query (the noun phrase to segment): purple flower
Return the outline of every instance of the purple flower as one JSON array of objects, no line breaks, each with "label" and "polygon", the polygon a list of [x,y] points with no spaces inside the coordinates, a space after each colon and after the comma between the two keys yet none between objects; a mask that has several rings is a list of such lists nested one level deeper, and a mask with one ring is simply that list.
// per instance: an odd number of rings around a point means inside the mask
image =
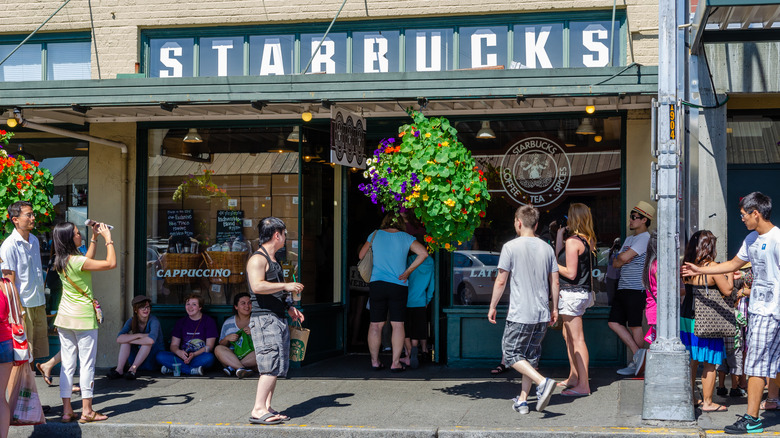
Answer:
[{"label": "purple flower", "polygon": [[413,131],[413,136],[415,137],[419,137],[420,132],[419,130],[417,131]]},{"label": "purple flower", "polygon": [[384,214],[385,210],[384,206],[381,206],[381,210]]},{"label": "purple flower", "polygon": [[395,138],[393,137],[387,139],[388,143],[392,143],[391,144],[395,142]]},{"label": "purple flower", "polygon": [[374,155],[375,157],[379,157],[382,152],[382,150],[380,149],[378,149],[374,151]]},{"label": "purple flower", "polygon": [[401,186],[401,193],[405,193],[406,192],[407,182],[403,182]]},{"label": "purple flower", "polygon": [[365,192],[367,188],[367,186],[365,184],[361,183],[362,184],[359,184],[358,188],[361,192]]},{"label": "purple flower", "polygon": [[387,170],[388,174],[391,174],[392,172],[392,168],[388,167]]},{"label": "purple flower", "polygon": [[379,184],[383,186],[387,186],[388,184],[387,178],[382,178],[379,180]]},{"label": "purple flower", "polygon": [[373,204],[377,204],[377,198],[376,194],[372,194],[371,196],[371,200]]},{"label": "purple flower", "polygon": [[417,173],[412,173],[411,176],[410,180],[413,186],[419,184],[420,181],[416,174]]}]

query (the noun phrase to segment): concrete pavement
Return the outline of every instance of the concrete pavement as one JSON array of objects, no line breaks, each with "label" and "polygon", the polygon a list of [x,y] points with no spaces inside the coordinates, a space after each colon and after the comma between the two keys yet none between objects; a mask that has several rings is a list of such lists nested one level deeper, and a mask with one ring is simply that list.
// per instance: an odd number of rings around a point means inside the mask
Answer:
[{"label": "concrete pavement", "polygon": [[[37,380],[42,401],[53,406],[45,425],[11,428],[11,437],[33,436],[52,437],[232,437],[253,436],[259,433],[290,437],[495,437],[510,436],[547,437],[645,437],[649,435],[670,437],[722,435],[722,428],[745,412],[746,398],[715,398],[729,406],[729,412],[699,414],[697,423],[674,428],[650,427],[641,421],[643,380],[619,377],[612,368],[592,369],[592,396],[579,398],[563,397],[558,387],[545,413],[534,412],[534,403],[529,403],[532,410],[527,416],[513,412],[511,399],[520,391],[520,376],[512,370],[494,378],[487,369],[461,369],[425,364],[418,369],[397,373],[370,370],[368,355],[349,355],[291,370],[289,378],[278,381],[273,407],[294,418],[284,425],[268,426],[248,425],[248,418],[254,398],[257,379],[229,378],[215,370],[205,377],[163,377],[158,374],[141,376],[135,381],[96,379],[94,404],[97,410],[110,417],[107,421],[84,425],[60,423],[61,405],[59,400],[58,377],[54,376],[55,386],[47,387],[41,378]],[[767,430],[780,432],[780,415],[768,411],[764,416]],[[541,369],[545,375],[562,381],[566,376],[566,369]],[[80,409],[80,397],[74,396],[74,408]]]}]

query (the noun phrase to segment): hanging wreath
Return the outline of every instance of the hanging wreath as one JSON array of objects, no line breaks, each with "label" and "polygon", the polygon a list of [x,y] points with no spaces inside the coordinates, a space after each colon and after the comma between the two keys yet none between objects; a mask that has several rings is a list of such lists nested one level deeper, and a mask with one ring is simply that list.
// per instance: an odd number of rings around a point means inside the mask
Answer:
[{"label": "hanging wreath", "polygon": [[425,241],[430,252],[442,248],[451,252],[460,244],[471,239],[475,230],[484,216],[487,203],[490,199],[486,179],[467,148],[457,138],[457,131],[446,118],[427,118],[419,111],[408,111],[414,123],[400,126],[398,138],[385,138],[367,161],[368,168],[364,175],[370,182],[359,185],[359,189],[370,198],[374,204],[381,205],[382,211],[413,212],[426,229]]}]

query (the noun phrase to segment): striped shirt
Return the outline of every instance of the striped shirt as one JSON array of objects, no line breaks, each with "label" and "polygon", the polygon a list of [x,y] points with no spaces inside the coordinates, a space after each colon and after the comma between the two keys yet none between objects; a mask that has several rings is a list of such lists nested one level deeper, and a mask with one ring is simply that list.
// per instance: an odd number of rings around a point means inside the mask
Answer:
[{"label": "striped shirt", "polygon": [[629,236],[626,238],[620,253],[630,249],[634,250],[638,254],[632,260],[625,264],[620,269],[620,276],[618,284],[618,289],[644,290],[644,286],[642,280],[642,276],[644,268],[647,246],[650,236],[649,232],[644,232],[637,235]]}]

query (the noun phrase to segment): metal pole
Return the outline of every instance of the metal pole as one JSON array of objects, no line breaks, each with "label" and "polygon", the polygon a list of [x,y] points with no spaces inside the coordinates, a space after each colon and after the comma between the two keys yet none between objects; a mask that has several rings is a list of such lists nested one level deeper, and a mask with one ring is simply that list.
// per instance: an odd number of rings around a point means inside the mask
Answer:
[{"label": "metal pole", "polygon": [[680,211],[678,195],[680,191],[679,155],[681,138],[678,86],[680,75],[684,76],[685,63],[680,61],[680,51],[685,49],[684,41],[680,40],[678,30],[678,17],[683,17],[687,23],[687,2],[683,0],[659,0],[659,74],[658,97],[659,105],[657,119],[658,131],[656,135],[658,158],[658,209],[657,213],[658,253],[657,339],[650,347],[646,359],[644,395],[642,416],[644,420],[689,423],[695,421],[693,406],[689,355],[679,337],[679,251]]}]

